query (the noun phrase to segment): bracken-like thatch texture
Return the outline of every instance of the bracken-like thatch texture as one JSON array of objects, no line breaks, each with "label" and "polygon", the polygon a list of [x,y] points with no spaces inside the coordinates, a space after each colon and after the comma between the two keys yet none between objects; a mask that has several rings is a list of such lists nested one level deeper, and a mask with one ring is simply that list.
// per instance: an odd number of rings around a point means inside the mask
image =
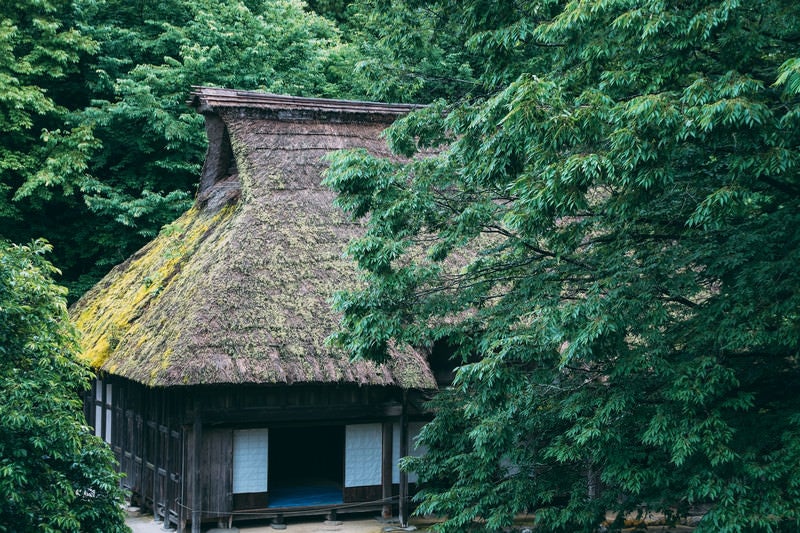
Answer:
[{"label": "bracken-like thatch texture", "polygon": [[[338,317],[329,309],[332,292],[356,282],[355,266],[341,255],[348,241],[362,230],[333,205],[333,193],[320,185],[324,154],[336,149],[359,146],[378,154],[387,154],[379,135],[389,120],[408,109],[381,105],[383,110],[346,101],[340,110],[334,101],[310,100],[304,109],[303,100],[215,89],[197,89],[194,104],[207,115],[211,140],[209,155],[225,152],[217,143],[231,141],[234,162],[220,175],[220,165],[207,162],[196,205],[126,262],[118,266],[73,306],[72,315],[83,334],[84,357],[95,368],[153,386],[236,383],[356,383],[366,385],[396,385],[406,388],[435,388],[435,382],[424,356],[412,350],[397,351],[383,366],[367,361],[350,361],[347,354],[326,345],[324,341],[338,326]],[[225,124],[226,135],[211,133],[215,125]],[[320,110],[313,105],[321,101],[330,107]]]}]

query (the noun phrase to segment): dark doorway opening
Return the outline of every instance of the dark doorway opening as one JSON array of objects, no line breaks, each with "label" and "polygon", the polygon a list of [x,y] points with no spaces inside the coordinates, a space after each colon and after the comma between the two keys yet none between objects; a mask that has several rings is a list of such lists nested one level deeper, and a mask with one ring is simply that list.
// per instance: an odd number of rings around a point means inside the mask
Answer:
[{"label": "dark doorway opening", "polygon": [[268,479],[270,507],[314,506],[343,503],[344,453],[344,426],[322,426],[320,427],[288,428],[278,428],[270,429],[269,440],[269,456]]}]

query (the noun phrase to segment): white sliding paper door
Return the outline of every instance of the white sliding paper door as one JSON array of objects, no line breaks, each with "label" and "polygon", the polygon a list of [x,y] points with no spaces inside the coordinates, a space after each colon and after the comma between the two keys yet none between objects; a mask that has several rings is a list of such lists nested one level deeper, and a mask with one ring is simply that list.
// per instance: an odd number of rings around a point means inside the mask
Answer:
[{"label": "white sliding paper door", "polygon": [[346,425],[345,440],[345,487],[373,486],[381,484],[382,450],[382,426],[379,422],[375,424]]},{"label": "white sliding paper door", "polygon": [[233,492],[237,494],[248,493],[258,493],[267,492],[268,488],[267,482],[268,476],[268,429],[234,430],[233,443]]},{"label": "white sliding paper door", "polygon": [[[94,418],[94,434],[111,444],[112,442],[113,404],[113,392],[111,383],[105,383],[98,378],[95,383]],[[105,431],[102,430],[105,425]]]}]

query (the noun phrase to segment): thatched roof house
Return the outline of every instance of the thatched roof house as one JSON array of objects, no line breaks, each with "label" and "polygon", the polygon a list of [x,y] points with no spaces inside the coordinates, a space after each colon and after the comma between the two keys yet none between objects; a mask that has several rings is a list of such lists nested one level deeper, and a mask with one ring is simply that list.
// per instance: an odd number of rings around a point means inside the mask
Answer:
[{"label": "thatched roof house", "polygon": [[[262,481],[237,492],[236,443],[256,429],[274,430],[290,421],[335,427],[321,436],[344,455],[333,469],[351,467],[351,436],[382,427],[383,436],[407,414],[402,391],[436,388],[435,381],[424,355],[410,350],[395,352],[386,364],[350,360],[347,354],[324,343],[339,320],[329,307],[333,292],[356,282],[355,266],[342,256],[345,246],[362,228],[333,206],[333,193],[320,184],[325,154],[337,149],[359,147],[379,155],[388,155],[380,133],[392,121],[411,110],[413,106],[301,98],[201,87],[192,92],[191,104],[205,116],[209,146],[195,205],[176,221],[163,228],[158,237],[112,271],[73,306],[72,315],[83,334],[84,358],[103,375],[87,405],[87,416],[117,452],[131,490],[166,520],[174,519],[179,525],[255,507],[278,515],[267,497],[268,463]],[[201,453],[218,465],[209,473],[188,469]],[[348,487],[374,486],[349,484],[346,473],[333,480],[344,486],[343,501],[364,499],[366,493],[348,496]],[[387,467],[377,466],[386,498]],[[217,492],[204,486],[206,478],[224,486]],[[147,425],[156,426],[153,444],[147,442]],[[167,478],[159,483],[159,460]],[[151,457],[159,447],[170,452]]]},{"label": "thatched roof house", "polygon": [[193,105],[207,117],[210,144],[195,207],[164,229],[157,238],[111,272],[73,307],[73,316],[84,334],[85,356],[94,367],[151,386],[245,383],[347,382],[376,385],[397,385],[406,388],[435,386],[425,360],[414,352],[399,353],[386,365],[349,361],[347,354],[325,345],[324,339],[336,328],[338,319],[329,308],[332,292],[354,282],[354,265],[342,257],[343,248],[361,229],[332,205],[333,193],[319,184],[325,153],[355,145],[386,156],[386,148],[378,136],[385,126],[411,107],[282,97],[219,89],[199,88],[193,94]]}]

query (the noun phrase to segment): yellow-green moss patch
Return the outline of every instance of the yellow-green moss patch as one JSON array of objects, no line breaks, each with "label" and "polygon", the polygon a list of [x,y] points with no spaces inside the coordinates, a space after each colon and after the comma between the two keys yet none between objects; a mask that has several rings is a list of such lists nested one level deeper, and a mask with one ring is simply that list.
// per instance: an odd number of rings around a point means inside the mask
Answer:
[{"label": "yellow-green moss patch", "polygon": [[[351,361],[346,354],[323,343],[338,326],[339,318],[329,307],[333,291],[356,284],[355,265],[342,256],[348,242],[363,231],[333,207],[333,193],[319,185],[324,164],[317,154],[349,142],[377,151],[386,149],[378,136],[380,128],[370,124],[300,124],[242,114],[222,115],[229,133],[241,187],[238,203],[216,210],[195,206],[173,223],[166,226],[153,241],[107,275],[72,308],[72,316],[83,333],[83,358],[93,366],[151,386],[189,385],[205,383],[256,383],[339,382],[424,388],[436,387],[424,356],[413,350],[393,350],[391,360],[381,366],[368,361]],[[302,154],[303,165],[296,164]]]}]

